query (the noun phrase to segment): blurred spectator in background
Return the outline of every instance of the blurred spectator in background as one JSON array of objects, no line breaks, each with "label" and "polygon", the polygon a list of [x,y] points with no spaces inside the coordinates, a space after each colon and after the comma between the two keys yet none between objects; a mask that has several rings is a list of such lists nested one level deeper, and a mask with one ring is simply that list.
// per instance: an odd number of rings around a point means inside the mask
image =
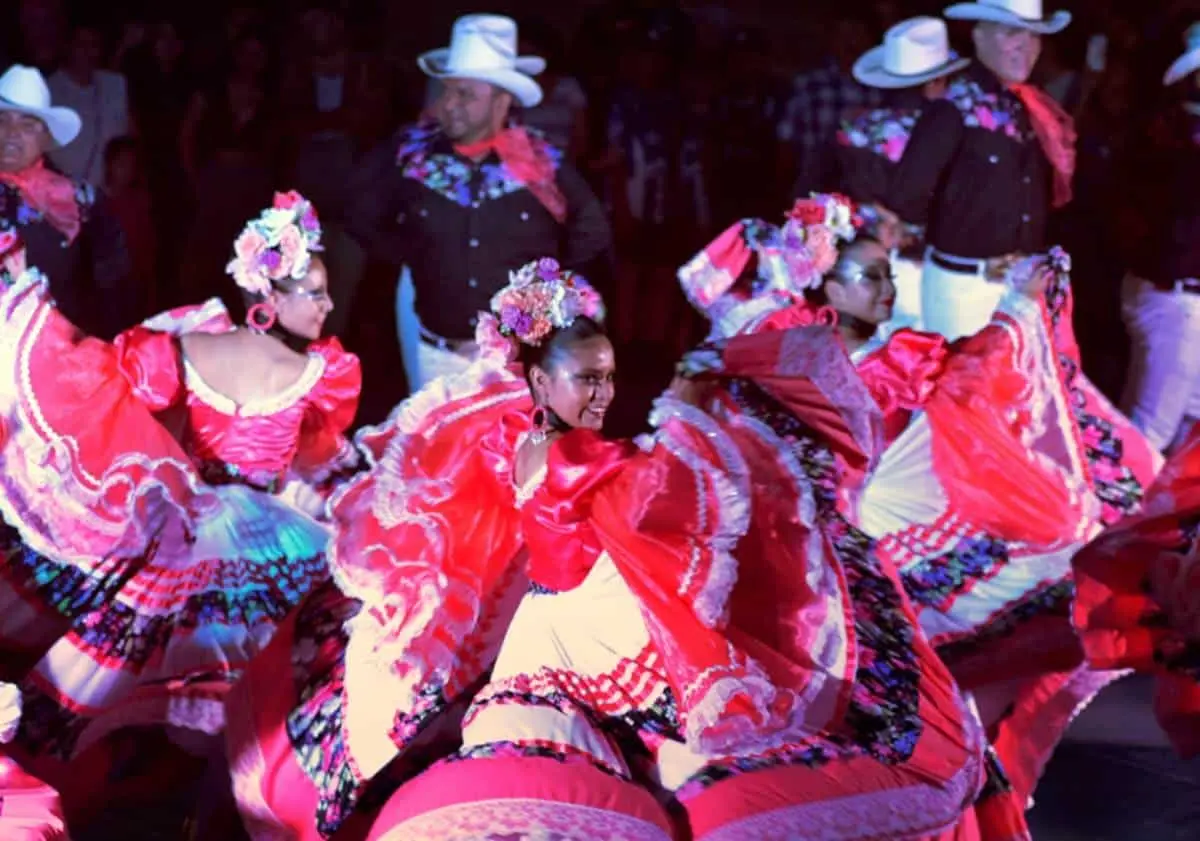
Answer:
[{"label": "blurred spectator in background", "polygon": [[544,98],[537,106],[523,110],[522,123],[543,132],[551,144],[563,150],[569,160],[576,164],[587,149],[587,120],[588,98],[580,82],[572,73],[562,38],[552,26],[535,19],[521,26],[521,54],[540,55],[546,59],[547,67],[537,78],[544,91]]},{"label": "blurred spectator in background", "polygon": [[684,331],[692,314],[675,280],[679,252],[702,245],[712,219],[704,170],[704,127],[681,92],[679,62],[667,46],[674,33],[663,24],[653,22],[631,38],[620,58],[620,82],[614,92],[608,124],[610,174],[607,193],[612,212],[615,244],[618,257],[616,294],[610,318],[618,341],[653,340],[665,342],[664,353],[688,341],[685,335],[665,335],[669,331]]},{"label": "blurred spectator in background", "polygon": [[164,291],[174,289],[191,216],[191,187],[181,160],[179,138],[185,112],[194,87],[192,76],[186,64],[185,45],[175,24],[171,21],[151,19],[149,23],[133,22],[125,26],[113,63],[127,78],[131,113],[139,135],[139,156],[144,165],[147,183],[155,210],[153,221],[155,229],[157,264],[157,283]]},{"label": "blurred spectator in background", "polygon": [[45,74],[51,73],[57,66],[62,57],[67,36],[68,21],[63,0],[19,0],[13,47],[17,62],[36,67]]},{"label": "blurred spectator in background", "polygon": [[214,84],[193,94],[184,120],[179,141],[180,156],[195,197],[195,213],[182,261],[178,303],[203,299],[215,294],[225,294],[232,312],[240,313],[243,305],[224,275],[229,243],[258,209],[269,204],[276,181],[274,168],[281,137],[269,115],[268,48],[264,37],[254,30],[242,32],[232,46],[225,74]]},{"label": "blurred spectator in background", "polygon": [[122,136],[109,142],[105,150],[103,187],[110,206],[123,231],[131,259],[131,270],[126,289],[130,302],[130,310],[135,320],[146,318],[156,313],[156,242],[151,198],[139,142],[131,136]]},{"label": "blurred spectator in background", "polygon": [[841,119],[847,112],[880,106],[884,98],[879,90],[863,86],[853,78],[851,71],[855,60],[873,45],[875,34],[868,22],[861,17],[846,14],[831,22],[827,56],[820,66],[797,76],[779,129],[781,138],[792,145],[796,169],[795,195],[805,196],[820,189],[829,179],[829,172],[832,166],[830,140],[834,137]]},{"label": "blurred spectator in background", "polygon": [[106,52],[103,36],[98,26],[89,22],[73,24],[63,66],[51,75],[48,82],[54,101],[79,113],[82,125],[79,134],[72,143],[51,152],[52,161],[68,176],[97,185],[103,182],[105,148],[111,140],[130,133],[131,125],[126,80],[120,73],[103,69]]},{"label": "blurred spectator in background", "polygon": [[717,91],[711,101],[708,170],[723,176],[708,179],[712,218],[720,222],[752,216],[774,218],[785,208],[789,196],[787,146],[778,135],[788,97],[787,86],[772,74],[768,39],[761,30],[740,27],[727,38],[721,70],[715,76]]}]

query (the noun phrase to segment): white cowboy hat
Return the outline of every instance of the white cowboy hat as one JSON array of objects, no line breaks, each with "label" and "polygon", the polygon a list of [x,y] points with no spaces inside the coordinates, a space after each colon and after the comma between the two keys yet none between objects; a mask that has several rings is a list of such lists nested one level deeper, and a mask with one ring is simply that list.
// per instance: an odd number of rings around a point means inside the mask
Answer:
[{"label": "white cowboy hat", "polygon": [[1070,12],[1059,10],[1048,18],[1044,16],[1041,0],[978,0],[978,2],[958,3],[944,10],[945,17],[955,20],[982,21],[998,23],[1029,30],[1041,34],[1056,34],[1068,26],[1072,18]]},{"label": "white cowboy hat", "polygon": [[55,144],[60,147],[68,144],[77,137],[81,129],[81,119],[77,112],[69,108],[52,106],[50,91],[41,73],[35,68],[14,64],[0,78],[0,111],[11,111],[30,115],[39,118],[46,126]]},{"label": "white cowboy hat", "polygon": [[894,89],[914,87],[961,70],[971,63],[969,58],[960,58],[950,49],[946,25],[941,19],[922,16],[903,21],[893,26],[885,33],[883,44],[866,52],[855,62],[852,72],[855,79],[865,86],[884,89]]},{"label": "white cowboy hat", "polygon": [[1165,73],[1163,79],[1163,85],[1171,85],[1187,77],[1200,68],[1200,23],[1193,23],[1186,31],[1184,36],[1185,50],[1183,54],[1172,63]]},{"label": "white cowboy hat", "polygon": [[433,78],[458,78],[484,81],[511,93],[523,107],[534,107],[542,100],[542,89],[531,77],[542,72],[547,64],[541,57],[517,55],[517,25],[511,18],[497,15],[474,14],[461,17],[454,23],[450,46],[421,54],[417,62],[422,71]]}]

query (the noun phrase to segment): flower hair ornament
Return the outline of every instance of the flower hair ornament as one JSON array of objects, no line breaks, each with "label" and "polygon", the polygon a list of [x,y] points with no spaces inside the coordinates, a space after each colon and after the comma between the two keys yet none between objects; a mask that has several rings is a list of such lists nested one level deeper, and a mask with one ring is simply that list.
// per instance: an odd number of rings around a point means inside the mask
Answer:
[{"label": "flower hair ornament", "polygon": [[24,279],[38,279],[43,277],[37,268],[28,267],[26,261],[26,249],[16,229],[10,228],[0,231],[0,288],[15,286]]},{"label": "flower hair ornament", "polygon": [[[248,223],[234,243],[234,256],[225,269],[243,291],[264,297],[279,283],[287,280],[298,281],[305,277],[310,267],[313,253],[322,251],[320,222],[314,207],[296,191],[275,194],[272,206]],[[252,326],[262,330],[269,329],[274,322],[274,313],[269,304],[259,303],[250,308],[247,319]]]},{"label": "flower hair ornament", "polygon": [[528,264],[510,275],[510,283],[494,295],[490,303],[490,313],[481,314],[476,333],[476,340],[484,354],[501,355],[508,363],[516,359],[521,345],[538,347],[553,331],[569,327],[579,316],[602,322],[605,315],[604,304],[599,294],[582,276],[562,268],[554,259],[544,258]]},{"label": "flower hair ornament", "polygon": [[[743,220],[728,229],[678,271],[678,277],[685,295],[700,312],[708,315],[718,299],[731,295],[743,301],[770,295],[792,300],[802,298],[805,290],[816,287],[837,262],[839,245],[855,239],[864,222],[852,201],[841,194],[814,194],[807,199],[797,200],[780,227],[756,218]],[[753,257],[758,259],[755,275],[749,286],[738,288],[738,283]]]}]

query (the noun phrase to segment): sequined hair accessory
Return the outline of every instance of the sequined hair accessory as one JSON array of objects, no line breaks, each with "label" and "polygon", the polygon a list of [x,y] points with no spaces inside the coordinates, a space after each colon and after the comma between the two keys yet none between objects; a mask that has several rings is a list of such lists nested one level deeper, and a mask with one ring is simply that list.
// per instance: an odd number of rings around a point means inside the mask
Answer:
[{"label": "sequined hair accessory", "polygon": [[305,277],[311,264],[312,254],[323,250],[321,243],[322,230],[315,208],[296,191],[275,194],[272,206],[248,223],[234,243],[234,257],[225,270],[243,290],[256,295],[266,295],[276,283],[286,280],[300,281]]},{"label": "sequined hair accessory", "polygon": [[480,316],[476,339],[484,351],[502,352],[508,360],[515,359],[520,345],[538,347],[553,331],[568,328],[579,316],[602,322],[605,315],[604,304],[599,294],[582,276],[563,268],[552,258],[544,258],[528,264],[510,275],[510,283],[494,295],[490,303],[491,312]]}]

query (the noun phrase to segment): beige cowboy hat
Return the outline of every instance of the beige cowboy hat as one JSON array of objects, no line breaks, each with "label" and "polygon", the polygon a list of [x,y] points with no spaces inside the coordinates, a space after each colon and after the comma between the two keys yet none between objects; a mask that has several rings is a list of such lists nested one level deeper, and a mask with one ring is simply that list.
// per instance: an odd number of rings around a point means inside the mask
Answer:
[{"label": "beige cowboy hat", "polygon": [[896,89],[914,87],[962,70],[970,63],[970,59],[958,57],[950,48],[946,25],[940,18],[921,16],[899,22],[886,32],[882,44],[866,52],[855,62],[852,72],[855,79],[865,86],[884,89]]},{"label": "beige cowboy hat", "polygon": [[1163,85],[1171,85],[1189,76],[1200,68],[1200,23],[1193,23],[1186,31],[1184,37],[1185,48],[1183,54],[1176,59],[1165,72],[1163,79]]},{"label": "beige cowboy hat", "polygon": [[1056,34],[1068,26],[1072,18],[1070,12],[1059,10],[1049,17],[1044,16],[1041,0],[979,0],[975,2],[955,4],[944,10],[945,17],[954,20],[993,22],[1028,30],[1041,34]]},{"label": "beige cowboy hat", "polygon": [[13,64],[0,78],[0,111],[11,111],[36,117],[44,123],[56,146],[61,147],[67,145],[77,137],[81,129],[81,119],[77,112],[69,108],[52,106],[50,91],[41,73],[36,68]]},{"label": "beige cowboy hat", "polygon": [[454,78],[484,81],[511,93],[524,108],[539,105],[543,95],[541,87],[532,77],[542,72],[547,64],[542,57],[517,55],[517,25],[513,19],[501,15],[474,14],[460,17],[453,26],[450,46],[426,52],[417,59],[418,65],[426,75],[439,79]]}]

